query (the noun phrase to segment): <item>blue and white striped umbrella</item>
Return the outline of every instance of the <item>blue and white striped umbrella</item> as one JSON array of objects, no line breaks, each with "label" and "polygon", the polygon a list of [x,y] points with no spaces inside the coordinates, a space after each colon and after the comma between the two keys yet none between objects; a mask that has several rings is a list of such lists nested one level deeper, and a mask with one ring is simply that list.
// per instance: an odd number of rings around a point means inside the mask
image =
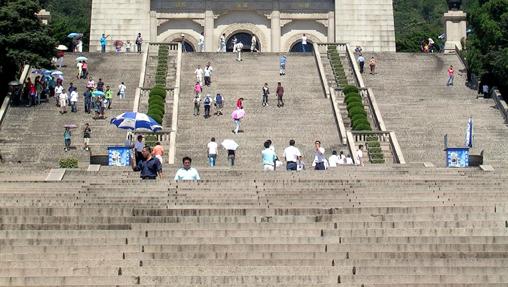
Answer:
[{"label": "blue and white striped umbrella", "polygon": [[111,124],[115,125],[119,128],[132,130],[142,132],[155,132],[161,130],[162,126],[157,123],[154,119],[143,113],[131,112],[126,112],[116,117],[111,120]]}]

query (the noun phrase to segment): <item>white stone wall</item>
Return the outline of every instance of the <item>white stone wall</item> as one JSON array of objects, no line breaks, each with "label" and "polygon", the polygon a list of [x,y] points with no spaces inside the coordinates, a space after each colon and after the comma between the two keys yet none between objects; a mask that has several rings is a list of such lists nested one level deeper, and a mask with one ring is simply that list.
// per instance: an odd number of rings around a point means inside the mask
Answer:
[{"label": "white stone wall", "polygon": [[138,33],[142,33],[143,38],[147,43],[150,39],[150,0],[92,0],[92,11],[90,33],[90,52],[100,51],[100,47],[99,40],[102,34],[110,35],[108,42],[107,51],[114,51],[113,43],[115,40],[130,41],[134,45],[135,40]]},{"label": "white stone wall", "polygon": [[353,47],[358,45],[367,51],[395,51],[395,33],[394,28],[393,5],[392,0],[335,0],[335,8],[336,42],[348,42]]}]

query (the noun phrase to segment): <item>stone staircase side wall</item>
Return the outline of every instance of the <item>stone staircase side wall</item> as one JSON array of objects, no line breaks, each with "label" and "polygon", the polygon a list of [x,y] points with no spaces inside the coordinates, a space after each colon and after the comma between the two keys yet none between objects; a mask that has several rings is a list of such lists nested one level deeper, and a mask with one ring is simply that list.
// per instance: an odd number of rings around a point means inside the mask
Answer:
[{"label": "stone staircase side wall", "polygon": [[392,0],[335,0],[335,9],[336,42],[348,42],[352,47],[359,46],[363,47],[367,51],[395,51],[395,33],[394,28],[393,5]]},{"label": "stone staircase side wall", "polygon": [[150,37],[150,1],[113,0],[93,0],[92,5],[90,35],[90,52],[100,51],[99,39],[103,33],[109,36],[106,51],[114,51],[113,44],[115,40],[121,40],[125,42],[129,39],[135,47],[135,40],[138,33],[141,33],[145,43],[142,48],[145,49]]}]

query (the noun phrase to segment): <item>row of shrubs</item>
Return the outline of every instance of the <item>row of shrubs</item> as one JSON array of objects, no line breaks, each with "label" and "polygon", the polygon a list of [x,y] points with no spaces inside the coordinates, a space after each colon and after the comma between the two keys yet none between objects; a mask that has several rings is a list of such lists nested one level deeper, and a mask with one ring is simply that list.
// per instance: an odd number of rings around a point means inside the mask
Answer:
[{"label": "row of shrubs", "polygon": [[340,56],[337,50],[335,45],[329,45],[327,50],[329,59],[334,73],[336,83],[340,86],[343,87],[347,85],[348,83],[346,75],[340,59]]},{"label": "row of shrubs", "polygon": [[375,136],[371,136],[367,137],[366,147],[369,157],[370,162],[376,164],[381,164],[385,163],[384,155],[381,147],[377,137]]},{"label": "row of shrubs", "polygon": [[166,86],[166,82],[169,52],[169,47],[166,45],[159,45],[157,68],[155,78],[155,86],[150,90],[148,104],[148,113],[146,113],[161,125],[164,117],[165,111]]},{"label": "row of shrubs", "polygon": [[[348,116],[351,120],[351,126],[354,131],[372,131],[371,125],[368,119],[367,114],[364,108],[363,100],[357,87],[348,84],[344,69],[341,62],[339,54],[335,46],[331,45],[328,48],[328,55],[334,74],[337,85],[343,88],[343,92],[345,96],[345,103],[347,106]],[[379,164],[385,163],[384,155],[377,137],[375,136],[367,136],[366,147],[369,157],[370,163]]]}]

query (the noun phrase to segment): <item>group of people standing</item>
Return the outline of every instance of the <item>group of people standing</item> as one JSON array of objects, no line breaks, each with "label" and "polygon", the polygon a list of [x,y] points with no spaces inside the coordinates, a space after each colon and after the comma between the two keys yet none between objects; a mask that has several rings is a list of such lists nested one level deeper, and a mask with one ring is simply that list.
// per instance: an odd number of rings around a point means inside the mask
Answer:
[{"label": "group of people standing", "polygon": [[[130,53],[133,46],[130,40],[128,40],[124,43],[123,41],[119,40],[115,40],[113,43],[116,52],[118,53],[122,51],[122,48],[125,48],[125,53]],[[112,35],[106,35],[104,32],[99,40],[99,43],[101,47],[101,53],[106,53],[107,48],[108,40],[111,36]],[[140,32],[136,37],[135,42],[136,51],[139,55],[140,54],[142,53],[142,45],[144,41]]]}]

